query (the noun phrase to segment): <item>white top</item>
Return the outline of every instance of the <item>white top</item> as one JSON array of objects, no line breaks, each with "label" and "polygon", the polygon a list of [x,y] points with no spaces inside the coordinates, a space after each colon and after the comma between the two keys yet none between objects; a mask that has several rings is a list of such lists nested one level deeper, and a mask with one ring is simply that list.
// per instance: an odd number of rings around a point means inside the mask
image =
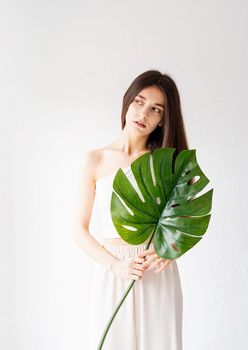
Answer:
[{"label": "white top", "polygon": [[[106,238],[121,238],[116,229],[112,221],[111,212],[110,208],[111,202],[112,192],[114,191],[113,186],[113,181],[116,174],[118,170],[116,172],[112,173],[101,178],[96,180],[95,197],[94,202],[94,206],[96,206],[96,219],[98,224],[97,226],[101,232],[98,233],[101,237]],[[133,174],[131,170],[131,166],[126,166],[128,167],[121,168],[126,175],[130,181],[134,178]]]}]

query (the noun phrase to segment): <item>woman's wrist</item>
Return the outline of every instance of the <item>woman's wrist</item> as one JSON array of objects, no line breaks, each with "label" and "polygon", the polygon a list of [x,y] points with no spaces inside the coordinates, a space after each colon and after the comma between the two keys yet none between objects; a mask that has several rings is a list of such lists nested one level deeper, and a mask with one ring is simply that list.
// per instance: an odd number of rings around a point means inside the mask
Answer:
[{"label": "woman's wrist", "polygon": [[119,262],[120,260],[113,256],[110,260],[108,265],[107,268],[108,271],[113,272],[116,266]]}]

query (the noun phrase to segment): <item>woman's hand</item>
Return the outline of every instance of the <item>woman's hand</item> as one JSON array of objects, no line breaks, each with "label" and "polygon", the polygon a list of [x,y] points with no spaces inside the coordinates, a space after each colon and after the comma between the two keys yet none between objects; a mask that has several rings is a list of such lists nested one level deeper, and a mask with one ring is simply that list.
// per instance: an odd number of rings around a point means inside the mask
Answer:
[{"label": "woman's hand", "polygon": [[145,259],[137,256],[136,257],[130,258],[122,261],[117,259],[113,266],[111,271],[116,275],[122,278],[127,279],[131,279],[136,280],[141,279],[143,274],[144,268],[141,264],[145,262]]},{"label": "woman's hand", "polygon": [[153,248],[149,248],[149,249],[144,251],[139,254],[138,255],[139,258],[145,258],[146,260],[142,265],[143,268],[145,268],[145,271],[151,270],[153,268],[157,266],[158,266],[154,273],[157,273],[161,271],[173,261],[175,260],[173,259],[166,259],[162,258],[155,253],[155,249]]}]

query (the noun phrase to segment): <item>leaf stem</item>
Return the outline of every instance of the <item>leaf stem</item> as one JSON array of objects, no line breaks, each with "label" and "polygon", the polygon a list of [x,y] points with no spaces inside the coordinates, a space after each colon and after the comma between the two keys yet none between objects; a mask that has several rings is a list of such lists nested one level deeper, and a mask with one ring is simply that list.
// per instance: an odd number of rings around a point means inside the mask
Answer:
[{"label": "leaf stem", "polygon": [[[114,310],[114,311],[105,329],[98,346],[97,350],[101,350],[108,332],[111,325],[117,313],[124,301],[131,289],[136,281],[137,280],[133,280],[129,285],[120,301]],[[155,232],[155,228],[154,230],[150,237],[145,250],[147,250],[149,247],[153,238]]]}]

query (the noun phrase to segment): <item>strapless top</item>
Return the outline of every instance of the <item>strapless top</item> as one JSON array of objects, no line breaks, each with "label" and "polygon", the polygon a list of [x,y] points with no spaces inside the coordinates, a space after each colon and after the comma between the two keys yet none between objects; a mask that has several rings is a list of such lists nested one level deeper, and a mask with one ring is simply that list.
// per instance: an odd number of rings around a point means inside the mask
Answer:
[{"label": "strapless top", "polygon": [[[94,204],[96,211],[96,219],[98,223],[98,227],[101,232],[97,233],[103,238],[121,238],[116,229],[112,221],[110,206],[111,206],[111,202],[112,192],[114,191],[113,186],[113,181],[116,174],[118,170],[116,172],[112,173],[101,178],[96,181]],[[130,164],[128,167],[121,168],[125,174],[134,185],[135,179],[132,172]]]}]

